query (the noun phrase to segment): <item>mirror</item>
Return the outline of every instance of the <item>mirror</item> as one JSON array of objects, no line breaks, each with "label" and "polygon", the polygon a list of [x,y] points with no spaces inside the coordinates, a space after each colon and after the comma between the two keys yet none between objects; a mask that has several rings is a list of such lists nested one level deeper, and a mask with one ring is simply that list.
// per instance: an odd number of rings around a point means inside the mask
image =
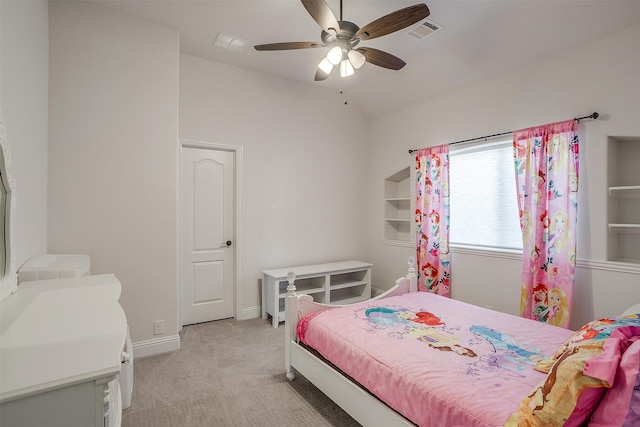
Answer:
[{"label": "mirror", "polygon": [[15,203],[14,180],[10,170],[10,160],[4,122],[0,114],[0,301],[15,291],[17,287],[17,276],[14,263],[13,244],[13,225]]},{"label": "mirror", "polygon": [[5,174],[3,172],[0,168],[0,278],[4,277],[6,274],[5,268],[6,264],[6,245],[5,228],[6,230],[5,221],[5,211],[6,207],[7,191],[3,178]]}]

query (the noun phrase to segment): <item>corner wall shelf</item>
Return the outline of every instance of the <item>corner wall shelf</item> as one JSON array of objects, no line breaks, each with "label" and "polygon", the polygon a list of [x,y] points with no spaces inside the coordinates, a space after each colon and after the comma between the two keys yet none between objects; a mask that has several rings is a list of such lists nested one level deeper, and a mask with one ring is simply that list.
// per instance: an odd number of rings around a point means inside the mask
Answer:
[{"label": "corner wall shelf", "polygon": [[610,136],[607,141],[608,157],[607,161],[608,173],[608,213],[607,260],[635,264],[640,264],[640,170],[637,166],[640,160],[640,137],[614,137]]},{"label": "corner wall shelf", "polygon": [[613,197],[640,197],[640,185],[636,186],[621,186],[609,187],[609,195]]},{"label": "corner wall shelf", "polygon": [[412,239],[412,235],[411,231],[412,227],[411,208],[410,168],[407,167],[384,179],[384,238],[385,242],[389,242],[405,244],[409,244]]}]

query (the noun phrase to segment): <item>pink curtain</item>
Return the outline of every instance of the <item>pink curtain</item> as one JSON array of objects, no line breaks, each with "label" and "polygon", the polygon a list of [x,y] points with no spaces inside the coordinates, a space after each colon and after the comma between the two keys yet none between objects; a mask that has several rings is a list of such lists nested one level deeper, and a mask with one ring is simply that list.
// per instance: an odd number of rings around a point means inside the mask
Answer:
[{"label": "pink curtain", "polygon": [[576,235],[579,152],[577,122],[570,120],[513,132],[513,138],[519,213],[523,242],[523,265],[520,310],[521,316],[562,327],[568,327],[572,302],[574,276],[576,257]]},{"label": "pink curtain", "polygon": [[449,166],[448,145],[419,149],[416,156],[416,232],[418,276],[418,290],[427,291],[445,296],[450,296],[450,266],[449,243]]}]

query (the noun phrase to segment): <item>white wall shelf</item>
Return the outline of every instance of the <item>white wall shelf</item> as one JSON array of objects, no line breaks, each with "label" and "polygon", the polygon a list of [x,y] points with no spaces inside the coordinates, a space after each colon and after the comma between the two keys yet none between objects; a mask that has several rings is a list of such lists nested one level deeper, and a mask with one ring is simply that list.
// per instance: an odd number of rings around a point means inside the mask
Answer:
[{"label": "white wall shelf", "polygon": [[640,197],[640,185],[636,185],[632,186],[623,186],[609,187],[609,193],[611,196],[624,197]]},{"label": "white wall shelf", "polygon": [[640,137],[608,137],[608,227],[607,257],[610,261],[633,263],[640,263],[640,170],[637,166],[640,160]]},{"label": "white wall shelf", "polygon": [[384,179],[384,241],[408,243],[412,241],[411,226],[412,217],[411,210],[411,205],[410,168],[407,167]]},{"label": "white wall shelf", "polygon": [[289,272],[294,272],[296,276],[295,283],[297,294],[309,294],[317,302],[331,304],[348,304],[363,301],[371,298],[371,272],[372,264],[359,261],[344,261],[332,263],[282,268],[263,271],[262,292],[262,318],[266,320],[270,314],[272,318],[272,324],[274,328],[278,327],[280,321],[284,321],[285,314],[284,309],[286,290],[288,285],[287,276]]},{"label": "white wall shelf", "polygon": [[609,228],[612,229],[620,228],[621,229],[640,229],[640,224],[609,224]]}]

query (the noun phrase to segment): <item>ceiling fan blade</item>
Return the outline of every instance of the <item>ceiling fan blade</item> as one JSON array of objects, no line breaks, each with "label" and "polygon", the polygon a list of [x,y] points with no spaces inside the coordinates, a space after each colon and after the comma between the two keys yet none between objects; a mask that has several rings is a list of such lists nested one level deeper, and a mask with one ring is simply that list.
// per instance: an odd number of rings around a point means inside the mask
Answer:
[{"label": "ceiling fan blade", "polygon": [[407,64],[403,60],[393,55],[383,51],[373,48],[361,47],[356,50],[363,54],[368,62],[375,65],[393,70],[399,70]]},{"label": "ceiling fan blade", "polygon": [[324,0],[301,0],[302,4],[311,16],[326,32],[330,33],[332,29],[334,35],[340,28],[339,24],[333,12]]},{"label": "ceiling fan blade", "polygon": [[322,43],[312,42],[285,42],[281,43],[276,43],[257,45],[254,46],[255,50],[262,51],[285,50],[299,49],[314,48],[323,47]]},{"label": "ceiling fan blade", "polygon": [[356,32],[356,36],[361,40],[368,40],[392,33],[414,24],[424,19],[429,16],[430,12],[426,4],[418,4],[401,9],[386,15],[366,25]]}]

